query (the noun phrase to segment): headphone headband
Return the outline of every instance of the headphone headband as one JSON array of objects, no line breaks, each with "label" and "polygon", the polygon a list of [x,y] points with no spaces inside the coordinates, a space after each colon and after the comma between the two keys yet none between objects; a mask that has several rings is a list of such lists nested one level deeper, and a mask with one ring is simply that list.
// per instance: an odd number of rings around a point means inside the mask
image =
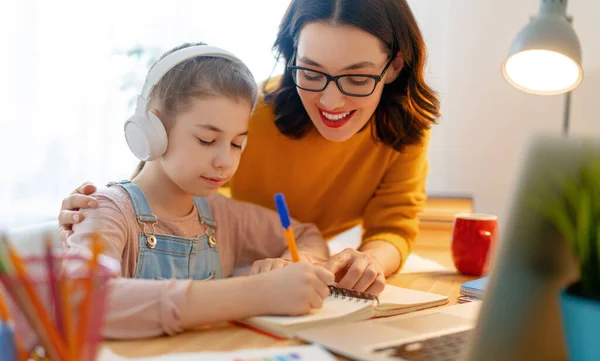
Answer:
[{"label": "headphone headband", "polygon": [[231,53],[223,49],[216,47],[204,45],[196,45],[177,50],[161,59],[150,69],[140,95],[142,100],[146,102],[153,88],[167,72],[177,65],[189,59],[202,56],[203,57],[216,57],[228,59],[232,61],[242,63],[240,59]]},{"label": "headphone headband", "polygon": [[126,141],[134,155],[139,159],[143,161],[153,160],[165,153],[168,143],[167,134],[163,124],[156,114],[146,110],[148,102],[148,98],[154,87],[166,73],[179,64],[186,60],[197,57],[216,57],[228,59],[235,62],[244,64],[241,60],[231,53],[220,48],[203,45],[196,45],[177,50],[157,61],[149,71],[141,93],[139,94],[137,99],[135,113],[125,122],[124,129]]}]

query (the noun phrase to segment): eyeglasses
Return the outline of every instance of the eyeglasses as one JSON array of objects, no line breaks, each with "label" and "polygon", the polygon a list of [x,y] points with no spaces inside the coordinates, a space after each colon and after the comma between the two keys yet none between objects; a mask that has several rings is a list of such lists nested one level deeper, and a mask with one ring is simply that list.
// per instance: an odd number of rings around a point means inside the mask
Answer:
[{"label": "eyeglasses", "polygon": [[286,68],[291,72],[295,85],[299,88],[307,91],[316,92],[321,92],[328,86],[329,82],[334,81],[341,93],[348,96],[359,97],[365,97],[371,95],[374,91],[378,83],[382,80],[383,76],[391,64],[393,57],[389,59],[380,75],[364,74],[347,74],[336,76],[332,76],[326,73],[316,70],[304,67],[293,65],[296,55],[295,51]]}]

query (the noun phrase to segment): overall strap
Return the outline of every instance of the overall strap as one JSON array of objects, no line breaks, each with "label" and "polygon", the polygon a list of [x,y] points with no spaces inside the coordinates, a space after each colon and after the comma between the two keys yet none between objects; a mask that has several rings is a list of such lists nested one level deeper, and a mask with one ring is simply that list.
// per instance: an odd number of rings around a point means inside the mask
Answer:
[{"label": "overall strap", "polygon": [[216,223],[213,218],[211,210],[207,200],[205,197],[194,197],[194,201],[198,212],[198,216],[200,221],[205,227],[205,235],[207,238],[208,244],[210,248],[215,248],[217,243],[216,242],[215,235]]},{"label": "overall strap", "polygon": [[214,219],[208,202],[206,197],[194,197],[194,201],[197,209],[199,218],[202,223],[214,229],[217,225]]},{"label": "overall strap", "polygon": [[119,182],[112,182],[107,185],[110,186],[116,184],[121,185],[125,189],[129,196],[132,202],[134,209],[136,217],[138,221],[143,222],[156,223],[159,219],[153,214],[147,199],[140,188],[135,184],[128,181],[121,181]]}]

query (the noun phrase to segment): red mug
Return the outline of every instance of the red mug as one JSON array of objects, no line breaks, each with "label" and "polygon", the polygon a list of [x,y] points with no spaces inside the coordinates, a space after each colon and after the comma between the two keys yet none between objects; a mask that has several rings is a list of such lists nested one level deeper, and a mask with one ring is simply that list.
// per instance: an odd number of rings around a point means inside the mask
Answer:
[{"label": "red mug", "polygon": [[498,227],[497,217],[489,214],[475,213],[460,213],[455,216],[454,220],[452,233],[451,248],[454,265],[460,273],[479,277],[486,272],[490,256],[490,251],[493,247],[497,239]]}]

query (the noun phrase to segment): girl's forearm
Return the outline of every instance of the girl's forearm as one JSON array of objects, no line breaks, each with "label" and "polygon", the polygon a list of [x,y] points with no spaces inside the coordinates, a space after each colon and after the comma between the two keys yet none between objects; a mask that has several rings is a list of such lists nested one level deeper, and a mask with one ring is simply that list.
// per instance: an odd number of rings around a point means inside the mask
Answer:
[{"label": "girl's forearm", "polygon": [[200,325],[216,323],[243,318],[259,314],[265,312],[265,304],[263,298],[263,292],[260,292],[260,282],[256,281],[257,277],[240,277],[221,280],[211,281],[194,281],[188,291],[183,309],[183,314],[181,317],[184,328],[192,328]]}]

